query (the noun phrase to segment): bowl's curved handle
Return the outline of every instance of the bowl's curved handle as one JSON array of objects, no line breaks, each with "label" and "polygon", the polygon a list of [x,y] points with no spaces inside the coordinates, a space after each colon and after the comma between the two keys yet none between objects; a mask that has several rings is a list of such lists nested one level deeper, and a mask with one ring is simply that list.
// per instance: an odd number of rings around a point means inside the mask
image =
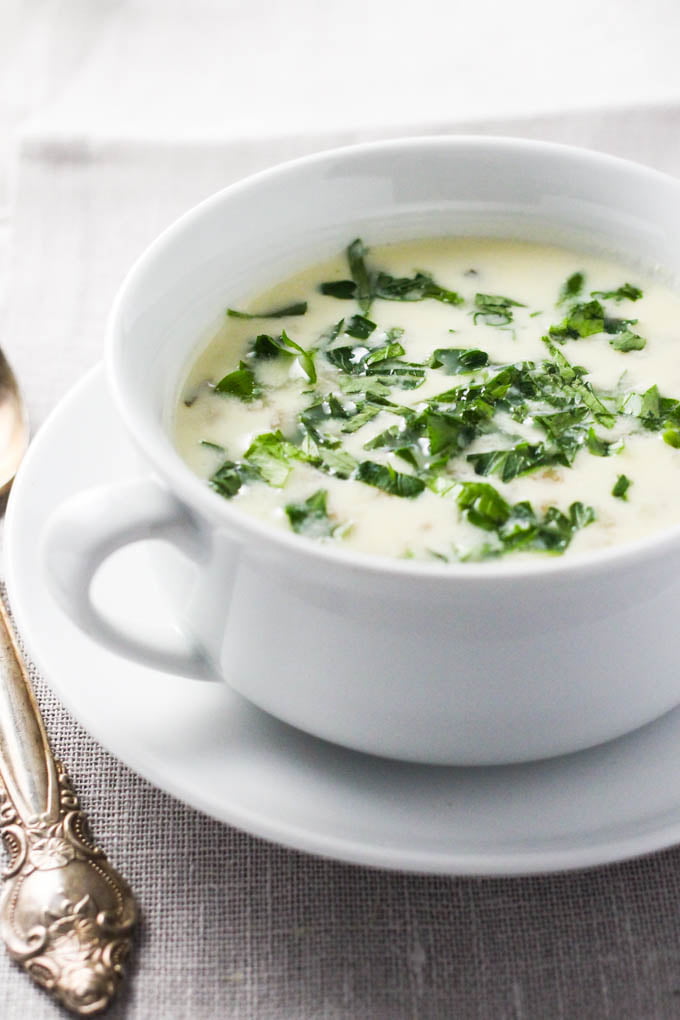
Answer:
[{"label": "bowl's curved handle", "polygon": [[160,482],[153,478],[140,478],[126,483],[100,487],[78,494],[57,508],[50,518],[43,536],[42,560],[51,592],[73,623],[104,646],[141,664],[167,672],[200,679],[215,678],[216,673],[201,650],[195,646],[184,651],[165,650],[151,645],[113,625],[99,611],[93,602],[90,591],[93,578],[100,565],[116,550],[128,544],[146,539],[163,539],[177,547],[189,558],[200,563],[207,555],[204,539],[188,512]]}]

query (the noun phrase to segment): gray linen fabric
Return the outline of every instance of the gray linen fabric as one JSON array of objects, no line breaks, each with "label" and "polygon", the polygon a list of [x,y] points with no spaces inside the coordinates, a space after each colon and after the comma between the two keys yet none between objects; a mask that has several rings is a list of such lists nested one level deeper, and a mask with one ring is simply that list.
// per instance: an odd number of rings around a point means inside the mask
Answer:
[{"label": "gray linen fabric", "polygon": [[[680,1015],[680,849],[588,872],[519,879],[463,879],[395,874],[341,864],[273,846],[207,818],[149,785],[95,744],[57,702],[44,679],[32,674],[54,748],[67,764],[100,842],[137,892],[143,915],[131,978],[110,1016],[130,1020],[211,1020],[218,1017],[282,1020],[341,1018],[345,1020],[521,1020],[669,1020]],[[23,379],[36,427],[71,384],[101,356],[102,329],[111,299],[125,268],[146,243],[179,212],[214,189],[265,164],[351,138],[317,137],[263,145],[234,143],[220,147],[95,146],[75,139],[27,139],[19,167],[9,302],[0,337]],[[669,109],[472,126],[476,131],[495,131],[581,143],[632,157],[680,173],[680,111]],[[0,1020],[40,1020],[64,1015],[0,953]]]},{"label": "gray linen fabric", "polygon": [[[109,1015],[114,1020],[313,1020],[615,1020],[669,1020],[680,1015],[680,848],[627,863],[576,873],[515,879],[463,879],[396,874],[337,863],[271,845],[207,818],[151,786],[95,744],[67,714],[33,670],[32,676],[55,751],[66,760],[99,842],[134,887],[142,909],[142,921],[129,983]],[[50,1020],[63,1014],[4,955],[0,955],[0,1016],[5,1020]]]}]

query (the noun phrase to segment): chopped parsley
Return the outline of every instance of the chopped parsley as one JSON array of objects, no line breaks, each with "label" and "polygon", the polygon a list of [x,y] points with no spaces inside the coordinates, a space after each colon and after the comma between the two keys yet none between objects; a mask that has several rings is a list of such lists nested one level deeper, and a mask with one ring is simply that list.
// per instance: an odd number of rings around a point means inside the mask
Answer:
[{"label": "chopped parsley", "polygon": [[275,432],[261,434],[255,438],[245,454],[244,459],[249,468],[255,471],[263,481],[272,486],[280,488],[284,486],[292,469],[294,462],[307,459],[299,447],[285,439],[279,430]]},{"label": "chopped parsley", "polygon": [[438,348],[433,352],[428,365],[433,368],[443,368],[447,374],[461,374],[472,373],[489,364],[489,358],[488,353],[480,349]]},{"label": "chopped parsley", "polygon": [[456,306],[463,303],[463,298],[455,291],[443,287],[436,283],[430,275],[422,272],[418,272],[412,277],[396,278],[384,273],[379,273],[375,279],[374,296],[388,301],[420,301],[429,298],[447,304]]},{"label": "chopped parsley", "polygon": [[356,477],[362,482],[380,489],[389,494],[401,497],[412,498],[417,496],[425,489],[425,483],[420,479],[412,475],[402,473],[397,471],[389,464],[381,464],[371,461],[364,461],[359,464]]},{"label": "chopped parsley", "polygon": [[316,371],[314,363],[314,353],[304,349],[289,337],[284,330],[278,337],[262,334],[256,337],[252,345],[251,356],[256,359],[268,359],[282,355],[297,359],[308,380],[312,383],[316,382]]},{"label": "chopped parsley", "polygon": [[347,248],[346,255],[351,276],[351,280],[330,281],[321,283],[319,289],[322,294],[345,300],[356,300],[363,315],[367,315],[374,299],[404,302],[421,301],[427,298],[455,306],[463,304],[463,298],[457,292],[441,286],[429,274],[417,271],[413,277],[395,277],[385,272],[369,268],[366,259],[369,251],[360,239],[356,239]]},{"label": "chopped parsley", "polygon": [[339,281],[330,281],[319,284],[319,291],[324,295],[333,297],[344,300],[351,300],[356,297],[357,289],[354,280],[341,280]]},{"label": "chopped parsley", "polygon": [[562,304],[579,296],[583,291],[585,280],[584,272],[578,271],[569,276],[561,288],[558,300],[558,304]]},{"label": "chopped parsley", "polygon": [[611,338],[609,342],[613,348],[624,353],[630,351],[643,349],[646,345],[646,340],[637,334],[629,330],[625,329]]},{"label": "chopped parsley", "polygon": [[[563,345],[569,338],[573,340],[606,333],[611,336],[609,343],[614,349],[624,353],[643,349],[646,345],[646,340],[628,328],[638,321],[609,315],[598,298],[619,301],[625,298],[634,301],[642,297],[642,290],[627,283],[616,290],[610,291],[592,291],[590,301],[574,301],[570,306],[567,314],[560,324],[549,327],[550,338]],[[567,280],[560,293],[559,304],[565,303],[580,295],[584,284],[583,274],[577,273]]]},{"label": "chopped parsley", "polygon": [[624,500],[627,500],[627,493],[632,483],[628,477],[620,473],[612,489],[612,495],[617,498]]},{"label": "chopped parsley", "polygon": [[306,314],[309,304],[305,301],[299,301],[284,307],[261,313],[247,313],[231,308],[227,308],[227,315],[232,318],[248,320],[266,318],[272,319],[281,318],[289,316],[300,316]]},{"label": "chopped parsley", "polygon": [[480,318],[487,325],[503,328],[513,322],[513,313],[511,309],[515,307],[527,307],[523,303],[510,298],[499,295],[476,293],[474,301],[475,309],[472,314],[474,323],[477,324]]},{"label": "chopped parsley", "polygon": [[643,293],[640,288],[629,283],[625,283],[615,290],[605,291],[595,291],[591,292],[593,297],[601,297],[606,300],[613,300],[617,302],[624,300],[637,301],[643,297]]},{"label": "chopped parsley", "polygon": [[354,338],[363,340],[367,339],[376,328],[376,324],[362,315],[354,315],[345,325],[345,332],[350,336]]},{"label": "chopped parsley", "polygon": [[238,368],[225,376],[216,384],[215,389],[217,393],[224,394],[236,397],[246,402],[250,402],[260,396],[261,389],[256,380],[255,375],[250,366],[241,360]]},{"label": "chopped parsley", "polygon": [[244,465],[229,460],[225,460],[220,467],[209,479],[209,483],[212,488],[223,497],[230,499],[236,495],[244,484],[249,480],[247,470]]},{"label": "chopped parsley", "polygon": [[[612,392],[593,384],[586,368],[569,360],[562,349],[567,342],[599,337],[622,354],[643,350],[647,341],[634,330],[638,320],[617,315],[611,304],[642,299],[642,289],[627,282],[613,290],[589,290],[581,269],[566,278],[555,301],[556,322],[535,335],[542,340],[544,356],[524,361],[494,360],[489,351],[473,346],[434,346],[465,322],[512,330],[517,310],[528,306],[513,297],[479,291],[464,298],[423,271],[395,277],[375,264],[360,238],[346,248],[348,278],[320,283],[321,294],[355,304],[345,317],[328,325],[306,350],[283,331],[254,334],[239,365],[212,387],[215,393],[257,405],[257,415],[268,409],[272,389],[264,363],[286,358],[293,368],[284,384],[295,398],[292,410],[272,416],[271,430],[255,434],[242,457],[231,459],[228,449],[206,439],[200,444],[224,458],[208,482],[223,498],[232,499],[247,486],[263,484],[285,491],[291,477],[326,480],[303,501],[281,503],[291,530],[307,537],[337,540],[350,525],[337,523],[328,508],[330,479],[355,481],[400,500],[437,499],[448,501],[452,515],[478,530],[480,541],[467,549],[423,547],[421,554],[444,562],[488,559],[523,550],[558,555],[566,551],[577,532],[596,520],[596,508],[576,499],[566,508],[509,499],[507,486],[521,476],[538,473],[556,481],[580,457],[614,457],[623,449],[628,435],[654,431],[665,444],[680,450],[680,400],[664,396],[655,385],[640,393],[624,388],[624,378]],[[451,306],[453,326],[437,326],[428,353],[412,359],[409,334],[398,326],[383,324],[374,302],[417,302],[430,299]],[[308,303],[300,301],[258,315],[228,308],[227,316],[244,320],[305,315]],[[632,479],[619,473],[610,495],[627,502]],[[407,394],[427,383],[422,400]],[[527,323],[542,312],[527,310]]]},{"label": "chopped parsley", "polygon": [[307,537],[318,538],[328,537],[333,534],[334,526],[328,515],[327,506],[327,490],[319,490],[301,503],[290,503],[285,506],[285,511],[290,523],[291,527],[296,533],[306,535]]},{"label": "chopped parsley", "polygon": [[576,532],[595,520],[595,509],[580,502],[572,503],[565,514],[556,507],[549,507],[542,516],[537,514],[529,502],[525,501],[512,505],[505,500],[494,487],[486,483],[462,483],[457,499],[458,505],[464,515],[471,523],[485,531],[493,533],[493,539],[467,555],[466,559],[483,559],[518,550],[537,550],[558,554],[563,553],[569,545]]}]

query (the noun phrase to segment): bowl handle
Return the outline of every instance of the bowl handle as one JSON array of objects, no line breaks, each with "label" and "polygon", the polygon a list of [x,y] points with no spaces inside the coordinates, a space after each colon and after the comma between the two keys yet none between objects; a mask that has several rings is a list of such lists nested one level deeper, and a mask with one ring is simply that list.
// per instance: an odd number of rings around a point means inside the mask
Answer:
[{"label": "bowl handle", "polygon": [[119,654],[156,669],[193,678],[214,679],[218,676],[203,651],[196,646],[176,651],[155,647],[113,625],[98,610],[91,598],[91,586],[94,575],[102,563],[119,548],[141,540],[160,539],[170,542],[192,560],[200,563],[207,555],[206,543],[190,514],[160,482],[147,477],[112,486],[103,486],[78,494],[57,508],[50,518],[43,536],[42,560],[51,592],[73,623],[104,646]]}]

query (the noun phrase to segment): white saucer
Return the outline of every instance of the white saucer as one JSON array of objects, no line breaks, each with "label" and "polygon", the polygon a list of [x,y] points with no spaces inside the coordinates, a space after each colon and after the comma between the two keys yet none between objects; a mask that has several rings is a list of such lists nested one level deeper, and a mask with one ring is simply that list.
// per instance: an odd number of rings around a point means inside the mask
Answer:
[{"label": "white saucer", "polygon": [[[73,492],[117,478],[140,474],[141,467],[110,404],[102,369],[95,370],[69,394],[37,436],[15,484],[7,518],[6,553],[9,594],[18,625],[32,655],[62,701],[98,741],[149,780],[197,808],[259,836],[311,852],[365,865],[442,874],[513,874],[541,872],[599,864],[655,850],[680,841],[680,709],[625,738],[587,752],[529,765],[480,769],[418,766],[388,761],[345,750],[307,736],[255,709],[223,685],[175,678],[122,660],[103,650],[69,623],[46,591],[40,567],[38,538],[51,508]],[[170,628],[144,545],[120,553],[103,569],[97,595],[112,614],[157,635]]]}]

